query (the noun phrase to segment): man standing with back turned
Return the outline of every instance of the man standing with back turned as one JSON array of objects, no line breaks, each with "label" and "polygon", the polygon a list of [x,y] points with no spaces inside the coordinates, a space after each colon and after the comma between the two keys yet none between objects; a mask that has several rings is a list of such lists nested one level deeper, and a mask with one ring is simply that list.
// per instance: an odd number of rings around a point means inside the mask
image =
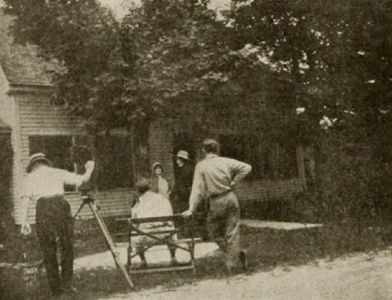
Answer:
[{"label": "man standing with back turned", "polygon": [[[72,292],[71,282],[73,273],[73,219],[71,213],[70,205],[64,197],[64,185],[70,185],[79,186],[90,179],[92,173],[94,168],[94,161],[88,161],[85,165],[86,172],[82,175],[78,175],[62,169],[53,168],[50,161],[41,153],[36,153],[30,157],[28,165],[26,169],[27,174],[24,183],[22,221],[21,230],[23,234],[31,234],[31,229],[28,220],[29,201],[36,200],[36,225],[37,233],[44,259],[45,266],[50,288],[54,296],[62,294],[64,292]],[[58,237],[61,247],[61,277],[59,270],[56,253],[56,241]]]},{"label": "man standing with back turned", "polygon": [[237,197],[233,190],[240,180],[247,176],[251,170],[251,166],[243,162],[233,159],[219,156],[219,143],[212,139],[206,139],[203,143],[203,150],[206,154],[206,158],[196,165],[191,195],[189,202],[189,209],[183,213],[183,217],[190,217],[196,210],[198,205],[203,199],[207,199],[209,206],[207,220],[207,225],[210,236],[225,253],[226,265],[229,274],[240,262],[245,270],[247,267],[247,262],[246,251],[239,248],[240,237],[239,233],[240,227],[240,210]]}]

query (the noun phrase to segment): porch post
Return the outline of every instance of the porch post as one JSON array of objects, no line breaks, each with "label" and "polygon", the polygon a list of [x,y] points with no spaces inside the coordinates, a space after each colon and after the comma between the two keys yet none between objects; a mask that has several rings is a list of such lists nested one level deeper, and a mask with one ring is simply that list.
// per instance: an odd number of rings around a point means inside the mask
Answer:
[{"label": "porch post", "polygon": [[296,147],[297,161],[297,165],[299,177],[301,179],[302,185],[304,190],[307,190],[307,184],[306,177],[304,160],[304,156],[303,149],[301,145],[300,145]]}]

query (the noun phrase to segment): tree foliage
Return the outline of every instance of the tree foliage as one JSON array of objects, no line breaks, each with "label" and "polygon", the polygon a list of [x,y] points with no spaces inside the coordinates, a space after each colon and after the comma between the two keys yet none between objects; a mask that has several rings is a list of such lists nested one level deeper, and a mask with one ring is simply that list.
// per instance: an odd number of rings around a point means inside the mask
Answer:
[{"label": "tree foliage", "polygon": [[[94,0],[72,0],[68,1],[42,0],[32,2],[25,0],[5,0],[7,12],[17,16],[14,25],[14,32],[18,42],[37,44],[42,55],[57,60],[60,67],[54,79],[58,87],[57,102],[67,107],[71,113],[82,116],[98,126],[111,127],[148,121],[164,108],[173,111],[175,101],[189,96],[192,92],[216,95],[218,91],[224,95],[254,92],[261,83],[257,74],[267,73],[266,63],[279,73],[290,74],[293,84],[291,94],[282,101],[282,106],[291,111],[298,105],[306,105],[314,115],[312,122],[317,122],[322,115],[328,114],[330,118],[339,118],[340,125],[350,119],[350,115],[356,114],[368,129],[375,129],[373,125],[383,123],[389,116],[391,75],[390,30],[391,1],[352,0],[343,2],[338,0],[318,1],[301,0],[289,1],[255,1],[235,0],[232,11],[226,13],[227,19],[218,20],[215,12],[207,8],[208,1],[169,1],[143,0],[141,6],[131,9],[121,21],[116,20],[111,13]],[[270,104],[277,104],[277,96]]]},{"label": "tree foliage", "polygon": [[[294,1],[254,1],[236,0],[236,8],[230,15],[236,36],[237,48],[247,45],[255,54],[270,62],[278,71],[288,71],[293,75],[296,96],[295,105],[305,107],[306,111],[301,116],[302,130],[307,132],[306,140],[319,148],[319,175],[318,190],[313,196],[318,207],[327,217],[337,220],[344,220],[350,217],[363,218],[375,215],[371,213],[384,207],[390,193],[389,183],[391,159],[391,71],[391,15],[392,1],[388,0],[379,1],[359,0],[339,1],[335,0],[321,1],[298,0]],[[331,121],[327,130],[320,129],[319,122],[324,115]]]},{"label": "tree foliage", "polygon": [[[6,11],[17,16],[13,25],[16,41],[23,43],[30,43],[38,46],[40,54],[47,58],[57,61],[58,67],[54,76],[54,82],[57,87],[56,102],[65,106],[70,113],[98,123],[106,122],[110,117],[117,118],[114,107],[110,101],[101,97],[96,87],[100,78],[106,76],[108,81],[114,79],[107,75],[108,70],[116,71],[116,65],[112,64],[115,61],[118,37],[118,24],[111,14],[100,7],[96,2],[91,0],[79,1],[6,1]],[[113,94],[113,98],[117,98],[119,94]]]},{"label": "tree foliage", "polygon": [[390,104],[390,57],[390,13],[392,2],[388,0],[375,2],[366,0],[354,1],[310,1],[306,0],[288,1],[254,1],[236,0],[237,8],[232,15],[240,47],[248,43],[281,70],[287,70],[296,76],[297,85],[300,90],[311,91],[314,95],[301,103],[334,117],[341,117],[344,111],[354,111],[365,118],[371,117],[372,121],[377,120],[383,112],[387,111]]},{"label": "tree foliage", "polygon": [[[143,0],[141,6],[134,8],[120,21],[94,0],[4,0],[7,11],[15,16],[14,33],[18,41],[38,45],[42,55],[57,60],[59,68],[54,78],[58,89],[55,100],[75,115],[81,116],[96,128],[130,126],[144,132],[152,120],[161,114],[170,112],[175,116],[180,108],[188,107],[192,111],[189,99],[201,103],[210,111],[220,112],[217,118],[233,116],[233,108],[237,107],[253,114],[238,114],[237,123],[245,130],[266,131],[282,140],[292,139],[297,142],[294,132],[294,113],[297,106],[305,106],[306,112],[301,116],[302,127],[307,129],[307,142],[322,145],[318,138],[325,136],[330,143],[335,142],[342,154],[350,156],[345,145],[370,144],[372,151],[358,151],[356,155],[372,154],[371,164],[391,162],[391,125],[392,52],[391,21],[392,0],[350,0],[304,0],[260,1],[234,0],[231,10],[224,13],[224,18],[219,19],[214,11],[208,9],[208,1]],[[318,125],[322,117],[327,117],[331,122],[326,132]],[[370,188],[372,179],[365,184]]]},{"label": "tree foliage", "polygon": [[172,108],[168,100],[190,92],[206,90],[206,81],[211,78],[211,70],[219,55],[226,50],[221,32],[222,26],[216,21],[214,12],[208,10],[205,2],[189,1],[160,1],[146,0],[141,7],[130,10],[129,14],[119,23],[109,11],[100,6],[95,0],[52,1],[18,1],[5,1],[8,12],[17,16],[14,25],[14,31],[18,42],[37,44],[42,55],[58,61],[59,67],[54,78],[57,87],[56,102],[66,107],[71,114],[83,117],[96,127],[106,128],[147,124],[155,117],[160,108]]}]

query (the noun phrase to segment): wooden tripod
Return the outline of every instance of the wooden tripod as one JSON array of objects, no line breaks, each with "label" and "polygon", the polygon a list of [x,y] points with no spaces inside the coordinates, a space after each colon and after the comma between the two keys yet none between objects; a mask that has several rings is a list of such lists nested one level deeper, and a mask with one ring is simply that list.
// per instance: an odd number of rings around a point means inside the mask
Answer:
[{"label": "wooden tripod", "polygon": [[120,261],[118,253],[116,252],[116,248],[112,238],[108,229],[98,208],[95,203],[94,198],[87,194],[82,195],[82,203],[77,211],[74,215],[74,220],[78,214],[84,206],[87,203],[92,212],[98,224],[105,239],[105,241],[110,251],[115,262],[117,267],[123,275],[130,289],[133,289],[134,285],[127,271],[124,266]]}]

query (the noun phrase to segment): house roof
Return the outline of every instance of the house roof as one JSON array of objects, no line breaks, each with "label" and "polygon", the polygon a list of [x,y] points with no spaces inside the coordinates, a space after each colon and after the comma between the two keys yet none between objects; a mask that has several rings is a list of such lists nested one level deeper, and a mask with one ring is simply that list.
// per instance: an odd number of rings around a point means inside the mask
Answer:
[{"label": "house roof", "polygon": [[29,45],[22,46],[14,43],[9,31],[9,27],[12,23],[12,18],[4,14],[0,6],[0,65],[10,85],[41,86],[52,86],[51,79],[50,70],[54,70],[54,65],[46,62],[42,58],[38,57],[36,47]]},{"label": "house roof", "polygon": [[44,86],[52,86],[51,81],[51,77],[49,73],[47,64],[37,57],[36,53],[29,47],[13,46],[13,53],[3,53],[0,57],[0,64],[8,81],[12,85]]}]

